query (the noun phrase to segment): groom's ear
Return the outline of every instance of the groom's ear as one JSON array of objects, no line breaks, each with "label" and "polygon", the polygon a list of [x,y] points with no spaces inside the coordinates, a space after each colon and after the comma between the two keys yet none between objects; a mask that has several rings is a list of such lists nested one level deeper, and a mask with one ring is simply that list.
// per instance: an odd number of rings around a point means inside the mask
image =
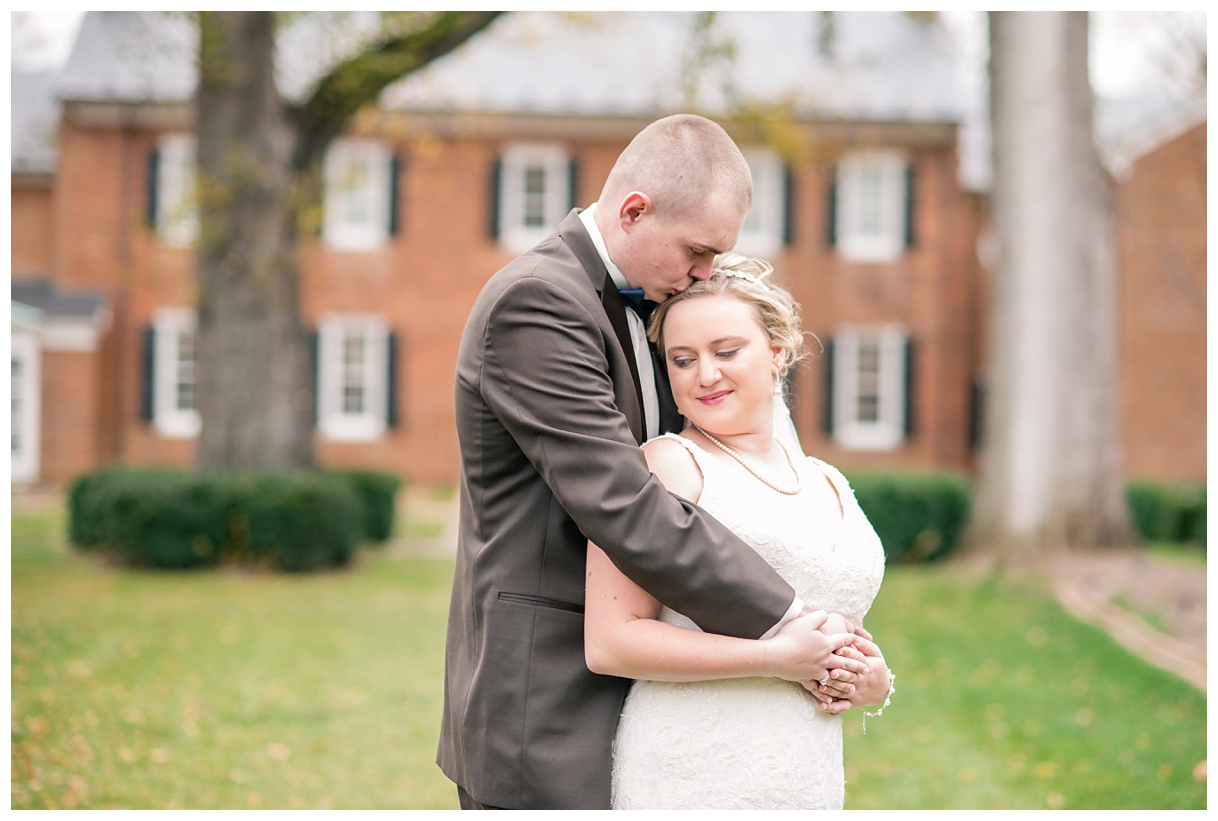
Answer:
[{"label": "groom's ear", "polygon": [[654,213],[654,208],[649,196],[642,192],[632,191],[623,199],[619,208],[619,221],[623,232],[629,232],[643,217]]}]

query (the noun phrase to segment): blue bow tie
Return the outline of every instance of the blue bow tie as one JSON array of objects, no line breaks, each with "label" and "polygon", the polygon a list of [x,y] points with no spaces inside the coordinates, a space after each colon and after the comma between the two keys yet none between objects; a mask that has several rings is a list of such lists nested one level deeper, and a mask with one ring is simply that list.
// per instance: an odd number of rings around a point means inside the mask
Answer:
[{"label": "blue bow tie", "polygon": [[632,308],[643,322],[645,327],[657,303],[645,299],[643,289],[639,288],[619,289],[619,293],[623,300],[624,304]]},{"label": "blue bow tie", "polygon": [[641,307],[644,301],[644,290],[641,288],[629,288],[627,289],[620,289],[619,293],[626,304],[637,310]]}]

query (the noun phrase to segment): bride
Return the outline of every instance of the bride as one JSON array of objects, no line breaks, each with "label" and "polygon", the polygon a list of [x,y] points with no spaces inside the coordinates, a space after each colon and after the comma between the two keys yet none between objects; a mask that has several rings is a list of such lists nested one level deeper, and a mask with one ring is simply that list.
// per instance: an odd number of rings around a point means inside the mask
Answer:
[{"label": "bride", "polygon": [[[841,714],[852,707],[885,703],[893,689],[890,671],[861,623],[883,580],[884,558],[881,545],[841,472],[782,443],[774,431],[775,396],[783,374],[799,358],[802,342],[795,303],[786,292],[763,281],[771,269],[766,262],[728,253],[718,258],[712,276],[659,305],[648,334],[663,353],[677,405],[690,424],[680,435],[668,434],[644,445],[648,465],[671,492],[700,505],[755,548],[817,612],[793,619],[771,639],[754,641],[703,633],[687,618],[666,608],[622,574],[594,544],[588,549],[584,654],[592,672],[636,679],[625,702],[614,743],[612,802],[614,809],[775,808],[842,808],[844,799]],[[824,636],[817,657],[807,659],[808,681],[795,682],[773,677],[790,667],[791,653],[806,653],[810,630]],[[832,635],[855,631],[846,647]]]}]

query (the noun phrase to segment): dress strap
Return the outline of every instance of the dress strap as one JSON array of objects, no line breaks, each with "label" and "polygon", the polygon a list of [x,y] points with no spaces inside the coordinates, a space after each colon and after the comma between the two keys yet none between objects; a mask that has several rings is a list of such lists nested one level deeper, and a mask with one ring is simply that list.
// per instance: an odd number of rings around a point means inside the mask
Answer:
[{"label": "dress strap", "polygon": [[723,465],[716,459],[692,441],[678,434],[669,432],[655,438],[658,439],[670,439],[676,441],[690,453],[698,467],[705,482],[709,473],[714,473],[722,469]]}]

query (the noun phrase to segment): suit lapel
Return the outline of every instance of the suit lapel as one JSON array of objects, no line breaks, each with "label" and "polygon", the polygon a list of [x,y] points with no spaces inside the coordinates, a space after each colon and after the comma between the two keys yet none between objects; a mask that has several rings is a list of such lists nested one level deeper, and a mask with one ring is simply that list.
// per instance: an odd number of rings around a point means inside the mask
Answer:
[{"label": "suit lapel", "polygon": [[640,444],[644,441],[644,412],[640,379],[632,339],[623,301],[615,285],[606,273],[606,282],[602,297],[602,303],[610,322],[626,356],[635,391],[635,395],[638,403],[637,415],[627,413],[633,435]]},{"label": "suit lapel", "polygon": [[608,319],[627,361],[635,393],[636,406],[632,408],[628,407],[620,408],[627,418],[633,436],[640,445],[645,437],[644,412],[640,379],[624,303],[602,260],[578,215],[578,210],[572,210],[560,224],[558,232],[569,249],[573,252],[599,294]]}]

